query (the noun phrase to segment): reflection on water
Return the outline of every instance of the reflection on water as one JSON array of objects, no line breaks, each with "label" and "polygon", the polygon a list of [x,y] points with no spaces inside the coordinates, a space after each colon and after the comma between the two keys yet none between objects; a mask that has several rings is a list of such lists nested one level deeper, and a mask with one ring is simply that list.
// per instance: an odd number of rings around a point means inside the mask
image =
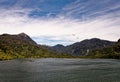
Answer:
[{"label": "reflection on water", "polygon": [[44,58],[42,59],[22,59],[7,61],[0,61],[0,82],[120,82],[120,60],[108,59],[66,59],[48,58],[44,59]]}]

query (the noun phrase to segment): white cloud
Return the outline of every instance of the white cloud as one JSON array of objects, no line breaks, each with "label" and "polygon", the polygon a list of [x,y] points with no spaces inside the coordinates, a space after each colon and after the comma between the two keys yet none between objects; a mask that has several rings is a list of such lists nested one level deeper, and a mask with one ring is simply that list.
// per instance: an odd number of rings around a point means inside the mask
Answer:
[{"label": "white cloud", "polygon": [[[55,18],[43,19],[39,18],[35,19],[34,18],[30,18],[25,14],[21,16],[20,14],[16,14],[16,12],[15,11],[9,12],[11,11],[7,11],[7,13],[1,13],[0,18],[0,34],[7,33],[13,34],[17,34],[23,32],[24,32],[32,37],[37,37],[37,39],[32,38],[35,40],[39,43],[45,44],[52,45],[59,43],[68,44],[90,38],[96,38],[94,37],[105,39],[114,41],[120,38],[120,23],[119,25],[120,20],[119,17],[115,17],[111,18],[108,16],[101,17],[91,20],[85,21],[81,21],[73,19],[58,17],[60,18]],[[50,43],[49,40],[54,40],[52,41],[54,42],[50,41]],[[44,39],[45,40],[40,40],[40,39]],[[44,41],[47,40],[48,40],[48,41]],[[28,11],[27,13],[29,13]],[[23,11],[24,13],[24,10]]]},{"label": "white cloud", "polygon": [[101,16],[108,14],[114,13],[114,14],[118,13],[119,14],[118,10],[119,12],[120,10],[120,4],[119,6],[120,2],[119,0],[113,1],[115,0],[85,0],[87,1],[83,0],[75,0],[73,3],[69,4],[64,7],[62,13],[61,11],[62,16],[63,14],[68,17],[79,18],[81,17],[86,18],[84,17],[89,18],[87,17],[92,18],[93,16],[93,18],[103,15]]}]

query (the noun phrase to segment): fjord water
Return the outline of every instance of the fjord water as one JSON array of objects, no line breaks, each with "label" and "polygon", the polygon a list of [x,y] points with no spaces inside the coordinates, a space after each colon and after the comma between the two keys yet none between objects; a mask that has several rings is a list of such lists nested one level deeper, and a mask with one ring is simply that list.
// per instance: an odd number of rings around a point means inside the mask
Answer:
[{"label": "fjord water", "polygon": [[110,59],[65,59],[59,58],[61,59],[53,58],[48,58],[44,59],[45,58],[41,59],[21,59],[6,61],[0,61],[0,82],[120,82],[120,60]]}]

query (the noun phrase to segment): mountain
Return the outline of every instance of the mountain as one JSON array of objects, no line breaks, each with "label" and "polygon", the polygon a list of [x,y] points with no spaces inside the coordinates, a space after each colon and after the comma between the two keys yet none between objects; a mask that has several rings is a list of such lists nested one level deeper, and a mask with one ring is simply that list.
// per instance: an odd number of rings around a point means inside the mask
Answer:
[{"label": "mountain", "polygon": [[113,42],[105,40],[97,39],[99,38],[87,39],[80,42],[77,42],[73,44],[66,46],[61,45],[59,44],[55,46],[50,47],[48,46],[43,45],[39,45],[34,41],[26,34],[25,33],[21,33],[16,35],[4,34],[0,35],[0,60],[12,59],[21,58],[44,58],[48,57],[55,58],[70,58],[77,57],[94,58],[120,58],[120,40],[119,38],[118,42]]},{"label": "mountain", "polygon": [[66,47],[60,44],[58,44],[50,48],[53,50],[54,50],[58,52],[64,52],[65,48]]},{"label": "mountain", "polygon": [[36,57],[34,58],[38,57],[36,58],[45,57],[67,57],[67,56],[66,54],[62,54],[54,52],[46,48],[47,47],[40,46],[30,38],[27,34],[23,33],[21,33],[17,35],[4,34],[0,35],[0,58],[1,60],[6,59],[10,59],[21,58],[25,58]]},{"label": "mountain", "polygon": [[90,56],[94,58],[111,58],[120,59],[120,40],[119,38],[118,43],[117,41],[114,45],[101,49],[97,49],[90,52],[88,56]]},{"label": "mountain", "polygon": [[81,55],[88,55],[89,52],[93,50],[100,49],[110,46],[116,43],[114,42],[109,41],[105,40],[102,40],[97,38],[93,38],[91,39],[87,39],[80,42],[77,42],[73,44],[66,46],[57,45],[52,47],[53,50],[60,52],[64,52],[74,55],[78,56]]},{"label": "mountain", "polygon": [[31,39],[28,35],[24,33],[21,33],[17,35],[13,35],[17,37],[15,38],[17,38],[30,44],[32,44],[36,45],[37,43]]},{"label": "mountain", "polygon": [[[10,39],[12,42],[13,40],[20,40],[18,42],[20,41],[28,44],[37,45],[38,44],[29,37],[27,34],[24,33],[21,33],[17,35],[4,34],[0,35],[0,39],[1,41],[5,41],[8,42]],[[14,39],[12,40],[12,39]],[[16,42],[17,42],[17,41]]]}]

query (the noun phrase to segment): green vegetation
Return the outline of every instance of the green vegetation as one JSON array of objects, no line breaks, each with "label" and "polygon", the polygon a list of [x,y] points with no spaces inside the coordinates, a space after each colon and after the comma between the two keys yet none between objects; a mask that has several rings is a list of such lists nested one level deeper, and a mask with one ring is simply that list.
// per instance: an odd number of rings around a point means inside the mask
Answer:
[{"label": "green vegetation", "polygon": [[23,35],[18,34],[20,35],[14,35],[2,34],[4,35],[0,35],[0,60],[7,60],[19,58],[49,58],[47,57],[55,58],[59,58],[72,57],[72,56],[62,53],[52,52],[54,51],[49,50],[46,48],[42,46],[38,45],[31,40],[33,39],[28,38],[30,37],[24,34],[25,35],[21,34]]},{"label": "green vegetation", "polygon": [[110,47],[105,47],[107,48],[93,50],[89,51],[89,52],[86,56],[84,55],[80,56],[80,55],[77,56],[64,53],[59,53],[56,51],[52,51],[51,49],[44,46],[39,45],[34,42],[29,36],[23,33],[16,35],[12,35],[6,34],[0,35],[0,60],[8,60],[20,58],[111,58],[120,59],[120,40],[114,45]]},{"label": "green vegetation", "polygon": [[109,58],[120,59],[120,40],[118,40],[118,42],[114,45],[110,47],[105,48],[92,51],[89,53],[88,57],[99,58]]}]

